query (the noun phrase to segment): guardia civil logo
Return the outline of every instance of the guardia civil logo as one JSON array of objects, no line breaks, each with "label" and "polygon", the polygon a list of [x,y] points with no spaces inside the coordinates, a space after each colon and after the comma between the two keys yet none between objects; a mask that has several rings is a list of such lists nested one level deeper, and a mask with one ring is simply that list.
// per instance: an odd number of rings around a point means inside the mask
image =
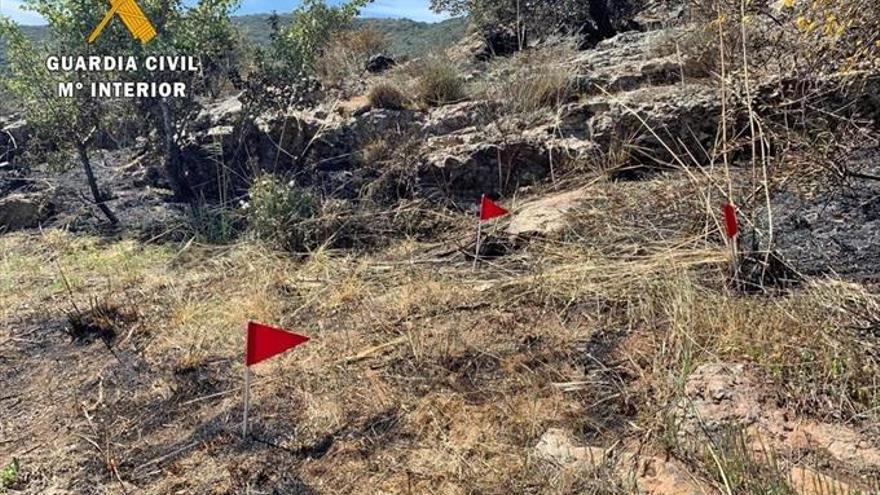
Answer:
[{"label": "guardia civil logo", "polygon": [[111,6],[107,13],[88,38],[90,44],[95,42],[114,16],[118,15],[128,30],[134,38],[145,44],[152,40],[157,34],[155,29],[149,19],[135,0],[110,0]]}]

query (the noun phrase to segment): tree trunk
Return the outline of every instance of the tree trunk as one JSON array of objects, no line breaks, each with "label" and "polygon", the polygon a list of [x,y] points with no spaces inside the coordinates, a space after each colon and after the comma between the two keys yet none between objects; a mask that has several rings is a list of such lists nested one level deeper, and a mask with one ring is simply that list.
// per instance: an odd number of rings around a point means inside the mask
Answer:
[{"label": "tree trunk", "polygon": [[194,195],[184,172],[181,160],[181,150],[175,138],[175,127],[170,107],[166,100],[159,100],[159,106],[161,114],[161,126],[164,149],[165,165],[166,174],[176,198],[181,201],[191,202]]},{"label": "tree trunk", "polygon": [[116,225],[119,223],[117,218],[107,205],[104,197],[99,190],[95,176],[91,165],[87,147],[85,143],[77,141],[76,146],[78,155],[82,166],[86,176],[88,185],[96,205],[112,225]]}]

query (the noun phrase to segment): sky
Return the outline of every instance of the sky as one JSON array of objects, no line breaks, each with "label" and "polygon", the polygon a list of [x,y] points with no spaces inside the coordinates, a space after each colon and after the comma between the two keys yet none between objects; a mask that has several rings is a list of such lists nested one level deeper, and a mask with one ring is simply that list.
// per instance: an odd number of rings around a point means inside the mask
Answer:
[{"label": "sky", "polygon": [[[443,16],[433,13],[429,8],[429,0],[375,0],[372,4],[362,11],[362,17],[408,18],[419,21],[432,22],[443,20]],[[242,6],[238,14],[268,13],[273,11],[288,12],[299,6],[299,0],[242,0]],[[37,15],[21,8],[21,0],[0,0],[0,15],[8,16],[21,24],[30,25],[43,24],[42,19]],[[329,4],[339,4],[341,0],[329,0]]]}]

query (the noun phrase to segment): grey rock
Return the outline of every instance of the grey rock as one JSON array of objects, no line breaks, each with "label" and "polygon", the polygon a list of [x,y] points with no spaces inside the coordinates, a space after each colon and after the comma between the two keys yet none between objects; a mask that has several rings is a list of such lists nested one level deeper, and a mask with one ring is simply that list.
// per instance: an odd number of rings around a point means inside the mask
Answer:
[{"label": "grey rock", "polygon": [[585,471],[594,470],[600,467],[605,463],[607,454],[605,449],[587,446],[578,446],[568,431],[556,428],[552,428],[545,432],[534,449],[534,457],[564,468],[575,469],[579,471]]},{"label": "grey rock", "polygon": [[423,133],[430,136],[442,135],[456,132],[466,128],[485,125],[494,120],[501,105],[499,102],[489,101],[467,101],[433,108],[422,128]]},{"label": "grey rock", "polygon": [[19,193],[15,193],[0,199],[0,229],[10,231],[36,227],[46,218],[48,212],[47,203],[43,195],[35,193],[29,194]]},{"label": "grey rock", "polygon": [[469,128],[453,134],[429,138],[425,151],[424,164],[420,171],[420,178],[423,184],[437,188],[449,197],[467,200],[478,198],[485,193],[506,195],[523,186],[534,184],[549,174],[551,162],[549,149],[542,142],[519,136],[497,136]]},{"label": "grey rock", "polygon": [[567,220],[570,213],[584,202],[588,196],[586,189],[578,189],[544,197],[527,203],[517,209],[505,231],[511,236],[527,236],[556,237],[564,233],[569,224]]}]

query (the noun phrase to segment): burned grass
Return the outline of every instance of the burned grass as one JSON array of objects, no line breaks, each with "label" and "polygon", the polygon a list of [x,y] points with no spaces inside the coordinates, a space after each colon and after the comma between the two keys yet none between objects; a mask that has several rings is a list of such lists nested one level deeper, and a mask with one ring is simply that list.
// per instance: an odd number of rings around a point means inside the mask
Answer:
[{"label": "burned grass", "polygon": [[[248,490],[285,490],[306,493],[630,493],[632,487],[615,469],[570,471],[537,458],[533,450],[548,428],[567,428],[581,443],[610,448],[610,459],[624,463],[633,445],[646,452],[666,452],[710,486],[724,490],[723,477],[681,447],[672,413],[694,368],[717,361],[750,362],[766,372],[781,405],[797,415],[851,423],[867,431],[876,421],[876,351],[866,336],[876,328],[878,298],[864,285],[821,280],[781,294],[742,294],[725,283],[727,259],[723,246],[712,240],[712,217],[677,211],[670,196],[642,216],[582,210],[578,233],[559,242],[537,240],[473,269],[467,257],[436,257],[437,247],[409,240],[372,255],[321,250],[304,259],[282,256],[247,243],[217,248],[192,244],[160,247],[82,240],[63,234],[3,237],[5,267],[26,290],[0,293],[16,307],[2,318],[38,328],[48,315],[62,316],[71,303],[67,289],[55,280],[52,260],[60,260],[80,308],[109,286],[137,308],[138,319],[123,325],[109,308],[98,310],[94,319],[116,329],[136,327],[139,338],[115,340],[116,358],[99,344],[83,344],[73,360],[71,343],[56,339],[18,355],[9,344],[0,345],[0,365],[22,370],[1,382],[22,401],[0,403],[0,439],[24,437],[8,455],[20,458],[28,480],[25,492],[39,493],[60,477],[68,489],[85,494],[120,487],[140,493],[238,493]],[[255,368],[253,399],[254,440],[239,441],[242,323],[249,318],[272,322],[310,335],[314,340],[293,353]],[[649,183],[596,183],[597,191],[619,213],[638,210],[609,191],[622,187],[654,187]],[[65,454],[40,445],[51,423],[39,414],[47,409]],[[62,379],[64,394],[48,401],[39,390]],[[95,267],[108,259],[132,268],[126,271]],[[725,474],[735,473],[736,459],[721,459]],[[650,223],[654,237],[635,228]]]}]

